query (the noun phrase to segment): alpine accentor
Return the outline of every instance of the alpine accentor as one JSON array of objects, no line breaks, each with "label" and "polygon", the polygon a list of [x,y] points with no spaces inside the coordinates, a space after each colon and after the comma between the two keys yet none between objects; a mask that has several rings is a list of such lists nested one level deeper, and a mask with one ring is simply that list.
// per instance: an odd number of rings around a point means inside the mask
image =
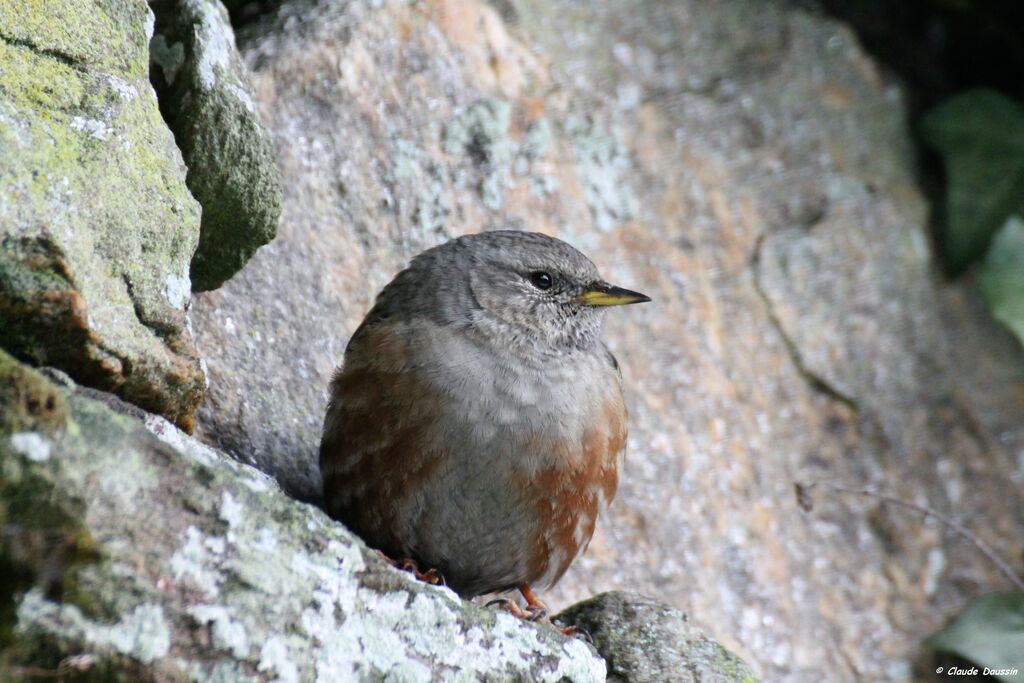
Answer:
[{"label": "alpine accentor", "polygon": [[396,558],[409,558],[440,571],[450,586],[466,597],[519,588],[532,608],[539,605],[529,585],[552,586],[590,542],[598,512],[613,499],[626,442],[627,416],[618,364],[600,338],[603,308],[609,306],[650,301],[647,296],[607,284],[589,259],[565,242],[537,233],[495,231],[461,237],[421,253],[385,287],[348,344],[342,365],[332,380],[319,457],[327,510],[375,547]]}]

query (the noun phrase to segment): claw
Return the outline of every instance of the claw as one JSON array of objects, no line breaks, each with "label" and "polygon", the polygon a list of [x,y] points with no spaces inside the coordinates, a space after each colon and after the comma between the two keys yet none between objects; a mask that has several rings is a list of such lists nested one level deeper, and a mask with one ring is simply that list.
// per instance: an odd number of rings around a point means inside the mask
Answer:
[{"label": "claw", "polygon": [[445,584],[445,580],[439,571],[435,568],[431,568],[417,575],[417,578],[429,584],[433,585],[444,586]]},{"label": "claw", "polygon": [[488,607],[497,605],[514,616],[535,623],[545,623],[565,635],[573,637],[580,637],[592,644],[592,637],[583,629],[572,625],[564,627],[554,624],[549,617],[549,609],[533,592],[529,585],[523,584],[518,588],[526,603],[525,608],[520,606],[517,602],[509,598],[498,598],[485,603]]},{"label": "claw", "polygon": [[412,574],[418,580],[433,585],[445,585],[444,579],[440,572],[435,568],[430,568],[425,571],[421,572],[416,561],[410,558],[407,558],[397,561],[391,558],[383,552],[379,550],[377,552],[382,559],[398,569]]},{"label": "claw", "polygon": [[513,600],[509,598],[498,598],[485,603],[488,607],[497,605],[500,608],[519,618],[526,620],[530,620],[530,613],[522,608]]},{"label": "claw", "polygon": [[562,633],[567,636],[581,639],[591,645],[594,645],[594,640],[590,633],[585,629],[576,625],[560,626],[552,622],[553,626]]},{"label": "claw", "polygon": [[547,616],[549,612],[547,607],[533,592],[529,585],[524,584],[519,587],[519,590],[526,602],[526,612],[530,621],[535,621],[551,623]]},{"label": "claw", "polygon": [[527,615],[527,620],[535,622],[551,622],[548,618],[548,611],[544,608],[536,608],[528,606],[526,610]]}]

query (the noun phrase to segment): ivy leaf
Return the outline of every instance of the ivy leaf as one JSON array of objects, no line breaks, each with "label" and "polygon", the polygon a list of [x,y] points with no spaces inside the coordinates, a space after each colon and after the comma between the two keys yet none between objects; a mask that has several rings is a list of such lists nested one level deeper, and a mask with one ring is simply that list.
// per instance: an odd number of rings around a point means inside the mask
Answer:
[{"label": "ivy leaf", "polygon": [[948,270],[956,274],[984,254],[992,236],[1011,213],[1024,211],[1024,109],[1012,100],[990,90],[974,90],[952,97],[924,116],[922,130],[925,140],[942,155],[947,173],[946,224],[943,257]]},{"label": "ivy leaf", "polygon": [[985,595],[975,599],[957,619],[943,630],[927,639],[926,644],[931,649],[954,654],[970,661],[981,670],[989,668],[988,674],[1008,683],[1024,683],[1024,592],[1009,592]]},{"label": "ivy leaf", "polygon": [[995,235],[978,276],[978,285],[994,316],[1010,329],[1024,345],[1024,221],[1018,216],[1012,216]]}]

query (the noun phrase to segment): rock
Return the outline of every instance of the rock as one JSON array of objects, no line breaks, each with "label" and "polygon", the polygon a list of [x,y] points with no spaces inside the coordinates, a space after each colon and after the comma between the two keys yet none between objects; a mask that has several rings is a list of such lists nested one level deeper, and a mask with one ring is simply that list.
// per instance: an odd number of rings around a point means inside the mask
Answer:
[{"label": "rock", "polygon": [[198,417],[200,437],[274,475],[287,491],[313,501],[320,492],[315,459],[329,376],[376,292],[418,251],[458,234],[505,226],[545,231],[567,239],[593,257],[609,279],[652,295],[655,303],[608,317],[606,335],[624,370],[631,418],[629,448],[618,497],[585,555],[546,600],[562,606],[601,591],[627,587],[651,594],[688,613],[767,680],[907,679],[920,642],[978,593],[1005,581],[973,546],[914,514],[862,497],[811,489],[811,513],[797,506],[795,484],[822,481],[887,493],[955,515],[1009,559],[1024,552],[1024,477],[1016,456],[1024,442],[1024,377],[1021,352],[961,287],[936,282],[899,88],[880,73],[846,28],[790,3],[746,0],[613,3],[534,2],[315,3],[296,0],[239,35],[243,54],[252,68],[257,102],[274,140],[285,188],[279,237],[222,289],[193,298],[197,343],[209,362],[211,387]]},{"label": "rock", "polygon": [[274,238],[280,213],[281,190],[271,142],[255,108],[250,80],[237,50],[227,12],[218,0],[155,0],[149,3],[156,16],[155,32],[150,42],[151,76],[158,93],[161,111],[171,128],[188,166],[187,185],[202,206],[202,225],[198,248],[192,260],[190,274],[194,292],[215,289],[239,270],[258,248]]},{"label": "rock", "polygon": [[[502,219],[510,201],[530,204],[541,221],[532,227],[554,229],[544,212],[557,204],[558,167],[551,163],[552,156],[572,154],[566,142],[551,150],[552,127],[539,108],[528,121],[518,116],[510,138],[510,91],[484,96],[458,45],[451,45],[429,17],[409,7],[389,4],[377,11],[361,3],[316,7],[301,3],[286,5],[275,25],[291,27],[281,32],[275,27],[260,41],[253,40],[248,54],[259,103],[276,102],[275,108],[262,110],[274,137],[286,188],[278,239],[255,255],[246,270],[221,289],[195,297],[193,318],[214,380],[204,408],[203,439],[276,476],[287,492],[309,501],[319,498],[321,488],[315,457],[326,401],[326,382],[376,292],[417,252],[457,233],[476,231],[488,221]],[[542,78],[541,62],[509,37],[497,14],[485,5],[473,3],[468,16],[481,20],[508,53],[500,64],[523,89],[527,78]],[[389,67],[406,31],[410,42],[402,49],[408,73]],[[575,128],[586,139],[587,124],[580,119]],[[331,77],[314,76],[311,68]]]},{"label": "rock", "polygon": [[681,612],[642,595],[617,591],[603,593],[571,607],[554,618],[556,622],[578,626],[589,633],[597,650],[607,662],[609,683],[748,683],[758,680],[744,662],[706,635]]},{"label": "rock", "polygon": [[1,0],[0,9],[0,237],[0,345],[27,361],[58,366],[84,383],[110,391],[187,427],[204,391],[204,377],[185,325],[184,309],[190,298],[189,265],[199,234],[199,208],[185,187],[185,167],[160,114],[147,76],[149,32],[153,21],[143,1],[84,2],[59,0],[43,4]]},{"label": "rock", "polygon": [[0,517],[4,524],[0,556],[5,578],[0,587],[0,680],[14,680],[63,668],[87,670],[90,680],[299,681],[406,680],[604,681],[605,665],[582,640],[564,637],[554,629],[460,601],[450,590],[425,585],[388,566],[341,526],[316,509],[288,498],[265,475],[193,440],[159,417],[150,416],[144,424],[68,387],[59,386],[0,352]]}]

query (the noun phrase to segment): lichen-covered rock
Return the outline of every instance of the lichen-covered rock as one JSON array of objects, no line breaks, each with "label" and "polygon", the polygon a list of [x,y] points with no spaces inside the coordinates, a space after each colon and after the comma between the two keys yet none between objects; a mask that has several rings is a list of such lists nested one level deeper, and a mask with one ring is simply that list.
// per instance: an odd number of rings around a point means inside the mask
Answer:
[{"label": "lichen-covered rock", "polygon": [[142,0],[55,0],[45,3],[0,0],[0,346],[33,363],[59,366],[84,383],[116,392],[126,399],[187,426],[204,390],[204,377],[185,327],[184,310],[190,295],[188,268],[199,235],[199,209],[184,183],[185,169],[171,134],[162,121],[148,77],[148,40],[153,18]]},{"label": "lichen-covered rock", "polygon": [[635,593],[607,592],[574,605],[554,618],[559,623],[572,624],[585,630],[592,637],[594,645],[608,665],[608,683],[754,683],[757,679],[745,663],[709,637],[683,613],[653,599]]},{"label": "lichen-covered rock", "polygon": [[1010,559],[1024,552],[1024,475],[1017,457],[1024,440],[1022,355],[962,290],[935,281],[899,87],[887,81],[847,29],[789,2],[757,0],[608,2],[443,0],[324,3],[295,0],[239,35],[261,109],[275,142],[286,188],[278,237],[226,286],[193,299],[197,342],[210,362],[211,388],[197,419],[202,437],[275,475],[287,489],[310,499],[317,496],[316,452],[330,374],[375,294],[417,251],[459,234],[502,225],[544,231],[566,238],[593,258],[609,278],[654,296],[653,304],[608,319],[606,337],[624,369],[631,434],[618,495],[586,554],[546,598],[555,607],[616,587],[652,594],[689,614],[769,681],[907,679],[920,644],[975,594],[1004,580],[979,552],[918,517],[871,499],[814,491],[815,509],[804,513],[794,500],[794,483],[821,480],[880,490],[957,515]]},{"label": "lichen-covered rock", "polygon": [[288,498],[264,475],[194,441],[159,417],[151,416],[144,423],[68,386],[60,386],[0,353],[0,522],[0,570],[0,680],[19,680],[24,674],[78,665],[103,680],[284,681],[435,680],[604,681],[605,665],[583,641],[564,637],[554,629],[460,601],[450,590],[427,586],[388,566],[341,526],[316,509]]},{"label": "lichen-covered rock", "polygon": [[226,11],[219,0],[155,0],[149,3],[156,15],[155,31],[150,43],[152,79],[158,93],[161,111],[173,132],[188,167],[187,186],[202,205],[202,220],[199,244],[191,264],[190,275],[194,292],[215,289],[244,266],[255,251],[275,237],[280,210],[281,190],[271,142],[257,112],[249,77],[235,46],[234,36]]}]

